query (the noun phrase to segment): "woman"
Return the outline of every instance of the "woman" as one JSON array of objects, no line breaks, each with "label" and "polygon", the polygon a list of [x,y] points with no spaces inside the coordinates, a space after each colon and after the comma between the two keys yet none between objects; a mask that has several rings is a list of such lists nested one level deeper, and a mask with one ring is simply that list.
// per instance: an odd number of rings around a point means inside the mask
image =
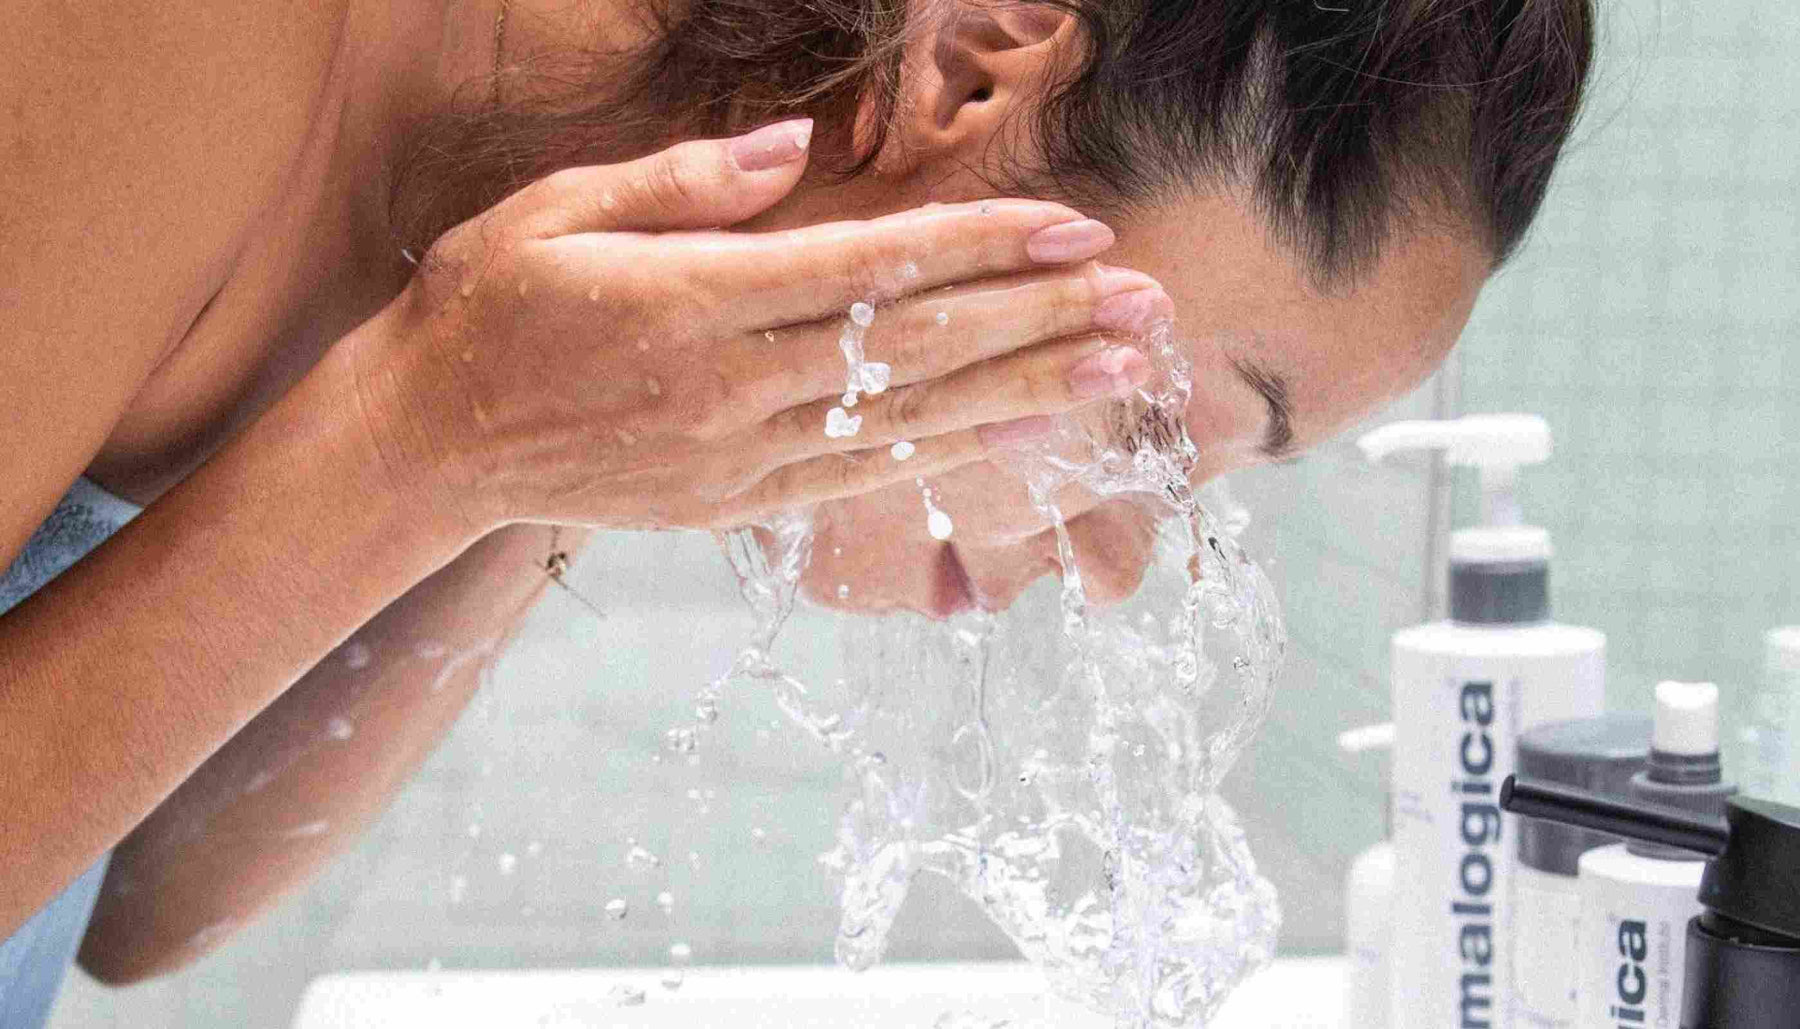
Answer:
[{"label": "woman", "polygon": [[[191,962],[353,840],[451,724],[505,635],[585,528],[706,528],[743,524],[782,507],[819,505],[812,594],[867,610],[999,607],[1057,563],[1044,523],[983,457],[1069,414],[1103,428],[1150,369],[1132,334],[1174,316],[1197,382],[1185,423],[1202,452],[1197,479],[1303,449],[1417,384],[1455,342],[1484,280],[1520,243],[1578,108],[1592,43],[1588,0],[1380,0],[1376,3],[896,0],[347,0],[285,6],[192,0],[102,5],[73,20],[47,4],[14,15],[22,57],[3,66],[0,378],[9,414],[0,438],[12,500],[0,515],[0,565],[39,569],[60,525],[109,504],[143,513],[0,619],[0,741],[4,742],[0,1010],[7,1026],[40,1024],[72,951],[103,982],[128,983]],[[1074,493],[1060,498],[1095,593],[1119,595],[1136,583],[1148,535],[1135,508]],[[866,356],[892,366],[892,387],[862,399],[856,436],[823,432],[846,384],[838,331],[857,301],[876,304]],[[913,480],[925,476],[957,527],[948,542],[927,533]]]}]

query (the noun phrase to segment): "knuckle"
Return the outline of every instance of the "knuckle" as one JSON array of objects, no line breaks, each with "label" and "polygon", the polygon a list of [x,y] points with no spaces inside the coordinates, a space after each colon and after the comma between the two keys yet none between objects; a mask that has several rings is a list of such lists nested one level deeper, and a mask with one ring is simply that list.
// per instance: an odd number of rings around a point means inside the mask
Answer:
[{"label": "knuckle", "polygon": [[846,256],[842,277],[854,293],[865,297],[880,298],[887,295],[886,286],[896,273],[892,267],[895,263],[887,247],[876,239],[850,249]]},{"label": "knuckle", "polygon": [[649,203],[660,211],[673,214],[689,209],[701,199],[701,187],[691,161],[681,158],[679,147],[651,160],[645,168],[643,190]]},{"label": "knuckle", "polygon": [[774,441],[779,451],[786,452],[796,450],[805,441],[809,441],[817,432],[822,421],[814,418],[814,412],[807,407],[791,407],[779,411],[770,416],[766,423],[767,437]]},{"label": "knuckle", "polygon": [[910,437],[918,434],[925,428],[932,401],[932,387],[926,383],[919,383],[889,394],[890,398],[885,411],[887,421],[895,434],[902,437]]},{"label": "knuckle", "polygon": [[1046,319],[1050,331],[1059,334],[1074,331],[1089,324],[1101,298],[1100,290],[1087,279],[1065,279],[1056,282],[1049,297]]},{"label": "knuckle", "polygon": [[830,493],[836,497],[854,493],[860,480],[860,465],[857,458],[846,454],[829,456],[817,459],[822,473],[822,477]]}]

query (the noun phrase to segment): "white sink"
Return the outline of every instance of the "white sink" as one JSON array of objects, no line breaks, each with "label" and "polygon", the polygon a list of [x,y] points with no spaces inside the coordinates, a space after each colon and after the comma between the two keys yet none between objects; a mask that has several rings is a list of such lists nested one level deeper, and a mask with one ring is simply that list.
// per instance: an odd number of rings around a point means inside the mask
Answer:
[{"label": "white sink", "polygon": [[[313,980],[304,994],[292,1029],[369,1029],[421,1025],[442,1029],[489,1029],[512,1026],[559,1029],[931,1029],[938,1024],[986,1028],[1004,1020],[1007,1029],[1112,1029],[1110,1020],[1046,995],[1038,971],[1024,963],[884,965],[858,976],[828,965],[690,969],[678,991],[662,987],[658,969],[357,972],[336,973]],[[1280,960],[1238,990],[1211,1029],[1341,1029],[1346,964],[1340,957]],[[644,1002],[622,1006],[612,994],[620,986],[642,989]]]}]

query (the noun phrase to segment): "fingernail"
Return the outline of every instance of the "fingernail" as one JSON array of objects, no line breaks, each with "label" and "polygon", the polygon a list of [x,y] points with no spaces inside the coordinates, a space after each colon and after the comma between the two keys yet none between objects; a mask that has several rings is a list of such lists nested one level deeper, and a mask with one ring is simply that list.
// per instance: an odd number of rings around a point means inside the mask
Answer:
[{"label": "fingernail", "polygon": [[1112,230],[1100,222],[1092,219],[1053,225],[1039,230],[1027,239],[1027,253],[1032,260],[1042,263],[1062,263],[1089,259],[1111,247],[1116,238]]},{"label": "fingernail", "polygon": [[1108,297],[1097,306],[1091,319],[1095,327],[1126,332],[1141,333],[1147,331],[1158,320],[1173,319],[1173,302],[1161,288],[1150,288],[1130,291]]},{"label": "fingernail", "polygon": [[813,128],[813,119],[809,117],[790,120],[769,125],[732,140],[729,149],[732,160],[741,171],[761,171],[789,164],[801,158],[807,151]]},{"label": "fingernail", "polygon": [[1150,369],[1149,362],[1141,353],[1130,347],[1113,346],[1089,356],[1078,364],[1069,372],[1068,381],[1072,392],[1077,399],[1089,399],[1127,393],[1148,380]]},{"label": "fingernail", "polygon": [[977,426],[977,434],[984,447],[997,448],[1037,440],[1052,434],[1056,423],[1048,416],[1029,416],[1022,418]]},{"label": "fingernail", "polygon": [[1107,265],[1096,262],[1095,267],[1097,273],[1099,292],[1104,297],[1139,289],[1160,288],[1160,284],[1152,277],[1144,273],[1130,269]]}]

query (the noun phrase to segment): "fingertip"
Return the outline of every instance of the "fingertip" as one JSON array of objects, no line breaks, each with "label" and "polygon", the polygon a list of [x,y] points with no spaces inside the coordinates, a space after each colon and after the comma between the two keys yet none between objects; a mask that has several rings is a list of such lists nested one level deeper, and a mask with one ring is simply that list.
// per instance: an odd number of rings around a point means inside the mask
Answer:
[{"label": "fingertip", "polygon": [[727,153],[734,167],[740,172],[762,172],[798,164],[808,156],[815,119],[808,117],[801,117],[768,125],[727,141]]}]

